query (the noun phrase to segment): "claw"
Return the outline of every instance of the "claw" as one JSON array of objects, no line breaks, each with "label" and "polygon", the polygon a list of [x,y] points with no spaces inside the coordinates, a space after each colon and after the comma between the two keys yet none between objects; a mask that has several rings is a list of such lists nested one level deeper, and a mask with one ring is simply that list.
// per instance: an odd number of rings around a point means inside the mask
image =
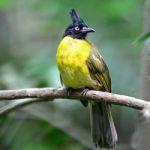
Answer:
[{"label": "claw", "polygon": [[82,91],[82,95],[85,96],[86,94],[89,90],[90,89],[86,88]]},{"label": "claw", "polygon": [[72,91],[74,90],[71,88],[67,88],[67,96],[70,96]]},{"label": "claw", "polygon": [[[80,100],[82,104],[86,107],[88,106],[88,101],[85,101],[81,99],[82,100]],[[86,88],[82,91],[82,95],[85,96],[86,94],[89,90],[90,89]]]}]

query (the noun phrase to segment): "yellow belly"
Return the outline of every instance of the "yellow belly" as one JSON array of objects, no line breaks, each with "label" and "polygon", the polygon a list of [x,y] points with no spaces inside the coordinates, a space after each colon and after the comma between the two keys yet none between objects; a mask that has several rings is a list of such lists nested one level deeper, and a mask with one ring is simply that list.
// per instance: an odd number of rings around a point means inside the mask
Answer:
[{"label": "yellow belly", "polygon": [[91,46],[91,44],[87,41],[86,40],[74,39],[68,36],[64,38],[63,39],[58,47],[56,57],[57,63],[61,76],[63,82],[66,87],[70,87],[76,89],[82,88],[89,87],[91,83],[91,79],[88,68],[87,69],[86,61],[90,54]]}]

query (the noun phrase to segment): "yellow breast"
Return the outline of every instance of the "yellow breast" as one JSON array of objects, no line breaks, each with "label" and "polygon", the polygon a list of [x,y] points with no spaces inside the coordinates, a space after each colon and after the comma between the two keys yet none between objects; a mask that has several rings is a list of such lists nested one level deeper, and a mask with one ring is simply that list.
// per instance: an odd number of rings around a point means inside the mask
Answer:
[{"label": "yellow breast", "polygon": [[64,37],[58,47],[56,57],[57,63],[61,76],[63,82],[66,87],[70,87],[75,89],[82,88],[83,88],[89,85],[90,79],[91,81],[89,71],[86,64],[86,61],[90,54],[91,48],[92,45],[87,41],[85,40],[75,39],[69,36],[65,37]]}]

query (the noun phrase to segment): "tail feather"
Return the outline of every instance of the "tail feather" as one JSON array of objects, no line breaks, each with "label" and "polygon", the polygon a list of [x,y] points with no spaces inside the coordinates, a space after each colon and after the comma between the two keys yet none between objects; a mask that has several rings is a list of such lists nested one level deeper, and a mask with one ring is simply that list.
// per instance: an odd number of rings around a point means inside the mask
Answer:
[{"label": "tail feather", "polygon": [[91,125],[92,131],[93,141],[95,144],[95,145],[100,147],[101,148],[113,148],[115,146],[117,139],[117,135],[114,124],[113,119],[111,114],[110,105],[111,104],[107,104],[104,102],[102,103],[91,103]]}]

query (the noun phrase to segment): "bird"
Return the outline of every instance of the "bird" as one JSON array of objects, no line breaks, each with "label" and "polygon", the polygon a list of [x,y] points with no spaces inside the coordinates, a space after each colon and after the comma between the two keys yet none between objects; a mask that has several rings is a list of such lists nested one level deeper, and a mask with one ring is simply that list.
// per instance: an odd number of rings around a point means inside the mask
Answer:
[{"label": "bird", "polygon": [[[60,78],[61,82],[69,92],[70,89],[75,90],[84,90],[82,91],[91,90],[102,91],[107,92],[111,92],[111,80],[108,68],[104,60],[99,51],[96,47],[91,41],[87,40],[87,34],[95,31],[93,28],[89,27],[77,13],[75,9],[71,9],[70,14],[72,22],[65,30],[61,40],[57,48],[56,53],[56,60],[59,72],[60,72]],[[93,102],[95,101],[90,102],[81,100],[82,104],[85,106],[90,105],[91,131],[93,142],[96,147],[103,148],[114,148],[118,139],[117,134],[113,120],[111,110],[111,104],[104,102]]]}]

